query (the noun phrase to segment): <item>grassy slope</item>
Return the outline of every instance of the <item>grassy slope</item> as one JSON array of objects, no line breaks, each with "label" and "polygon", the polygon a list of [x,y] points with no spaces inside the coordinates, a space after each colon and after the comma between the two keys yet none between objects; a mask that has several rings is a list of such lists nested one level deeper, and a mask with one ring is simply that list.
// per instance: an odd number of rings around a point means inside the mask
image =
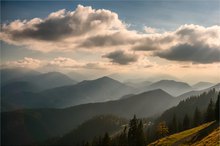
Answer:
[{"label": "grassy slope", "polygon": [[219,146],[220,144],[220,127],[219,127],[216,129],[207,136],[202,139],[202,140],[195,143],[190,146]]},{"label": "grassy slope", "polygon": [[211,121],[210,123],[206,123],[197,127],[187,130],[186,130],[182,132],[171,135],[158,140],[148,145],[151,146],[169,146],[176,142],[177,141],[188,136],[197,132],[206,127],[207,127],[213,123]]}]

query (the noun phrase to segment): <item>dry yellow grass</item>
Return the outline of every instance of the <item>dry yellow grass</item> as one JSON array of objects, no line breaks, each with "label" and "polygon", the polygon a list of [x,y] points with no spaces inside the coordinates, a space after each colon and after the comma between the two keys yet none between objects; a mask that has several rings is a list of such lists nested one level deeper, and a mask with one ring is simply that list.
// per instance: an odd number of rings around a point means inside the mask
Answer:
[{"label": "dry yellow grass", "polygon": [[186,130],[182,132],[171,135],[158,140],[148,145],[151,146],[169,146],[176,142],[177,141],[197,132],[206,127],[207,127],[213,123],[214,122],[209,122],[211,123],[206,123],[197,127],[187,130]]},{"label": "dry yellow grass", "polygon": [[195,143],[190,146],[220,146],[220,127],[219,127],[216,129],[211,133],[207,136],[202,139],[202,140]]}]

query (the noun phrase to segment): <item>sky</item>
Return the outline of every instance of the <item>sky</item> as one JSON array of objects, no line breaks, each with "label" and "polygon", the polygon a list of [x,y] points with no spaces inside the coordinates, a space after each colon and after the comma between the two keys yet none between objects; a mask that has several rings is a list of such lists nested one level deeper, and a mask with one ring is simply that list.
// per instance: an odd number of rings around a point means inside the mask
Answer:
[{"label": "sky", "polygon": [[215,83],[220,82],[220,44],[220,0],[171,0],[139,1],[125,0],[121,1],[111,0],[95,1],[91,0],[83,1],[16,1],[11,1],[1,1],[1,23],[2,27],[0,35],[1,45],[1,68],[26,67],[44,72],[53,71],[60,71],[65,73],[74,72],[94,78],[106,75],[117,77],[119,80],[136,79],[165,78],[171,78],[192,83],[200,81],[207,81]]}]

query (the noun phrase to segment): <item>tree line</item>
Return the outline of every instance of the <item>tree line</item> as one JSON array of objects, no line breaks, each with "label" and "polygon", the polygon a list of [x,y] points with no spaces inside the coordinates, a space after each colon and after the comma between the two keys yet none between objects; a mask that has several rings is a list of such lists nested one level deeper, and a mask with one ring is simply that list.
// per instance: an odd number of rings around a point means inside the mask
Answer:
[{"label": "tree line", "polygon": [[133,119],[129,120],[129,125],[124,127],[123,131],[119,134],[114,136],[110,136],[109,133],[105,133],[105,135],[103,136],[95,137],[92,141],[88,142],[81,142],[83,143],[79,145],[81,146],[145,146],[151,142],[160,138],[176,133],[195,127],[196,127],[204,123],[209,122],[216,120],[218,123],[219,121],[219,108],[220,92],[219,92],[216,103],[215,104],[211,98],[210,101],[206,110],[203,114],[198,107],[195,107],[194,113],[192,118],[190,118],[186,113],[184,116],[182,122],[177,121],[176,115],[174,114],[172,119],[170,123],[166,123],[165,121],[161,121],[156,125],[153,126],[154,130],[150,130],[148,129],[153,127],[149,126],[144,126],[143,121],[144,120],[139,119],[134,115]]}]

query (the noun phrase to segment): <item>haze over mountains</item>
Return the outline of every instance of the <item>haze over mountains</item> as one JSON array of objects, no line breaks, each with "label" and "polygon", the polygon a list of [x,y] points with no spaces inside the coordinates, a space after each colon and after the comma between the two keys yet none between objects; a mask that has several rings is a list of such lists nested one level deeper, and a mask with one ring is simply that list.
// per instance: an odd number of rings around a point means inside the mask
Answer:
[{"label": "haze over mountains", "polygon": [[147,90],[161,89],[165,91],[174,96],[177,96],[182,94],[188,91],[192,90],[192,86],[191,88],[187,83],[179,82],[171,80],[162,80],[151,84],[148,88]]},{"label": "haze over mountains", "polygon": [[77,83],[77,82],[66,75],[59,72],[54,72],[42,73],[32,70],[24,68],[15,68],[13,69],[2,69],[1,72],[2,81],[1,82],[1,86],[3,86],[7,84],[21,81],[28,82],[37,86],[39,90],[43,90],[51,88],[53,88],[66,85],[72,85]]},{"label": "haze over mountains", "polygon": [[147,81],[143,81],[139,83],[130,83],[132,82],[123,83],[105,76],[94,80],[85,80],[78,83],[73,79],[69,77],[64,74],[58,72],[54,72],[42,73],[32,70],[20,68],[15,69],[2,69],[2,80],[1,84],[2,94],[2,107],[1,107],[3,111],[13,110],[25,108],[63,108],[81,104],[98,102],[102,102],[112,100],[116,100],[129,97],[132,95],[154,90],[161,89],[174,97],[178,97],[179,101],[191,95],[197,95],[210,89],[200,91],[201,88],[209,87],[214,84],[205,82],[201,82],[197,84],[192,87],[187,83],[171,80],[162,80],[154,83]]},{"label": "haze over mountains", "polygon": [[[23,143],[32,143],[30,136],[36,137],[40,142],[48,139],[66,134],[87,120],[95,116],[112,114],[119,117],[130,118],[135,114],[139,117],[157,117],[166,110],[177,105],[182,100],[191,96],[197,96],[214,88],[218,91],[220,90],[220,84],[213,85],[210,83],[199,83],[193,86],[186,83],[172,80],[163,80],[156,82],[143,81],[139,83],[123,83],[106,76],[93,80],[86,80],[79,82],[77,82],[64,74],[56,72],[42,73],[30,70],[10,69],[12,70],[2,70],[2,77],[4,79],[1,85],[2,104],[1,109],[2,109],[1,118],[2,116],[3,137],[5,137],[5,142],[10,144]],[[211,86],[207,88],[204,87]],[[205,88],[201,90],[198,89]]]},{"label": "haze over mountains", "polygon": [[209,88],[215,84],[208,82],[199,82],[195,84],[191,87],[195,90],[200,90],[204,89]]}]

